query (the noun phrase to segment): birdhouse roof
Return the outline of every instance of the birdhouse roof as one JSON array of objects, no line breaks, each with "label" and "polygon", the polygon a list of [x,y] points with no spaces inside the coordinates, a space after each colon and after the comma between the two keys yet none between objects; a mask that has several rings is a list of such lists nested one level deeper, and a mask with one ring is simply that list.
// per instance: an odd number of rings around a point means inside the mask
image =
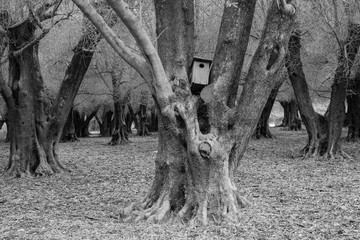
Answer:
[{"label": "birdhouse roof", "polygon": [[194,55],[191,66],[192,67],[194,62],[196,61],[201,62],[205,62],[211,64],[212,62],[212,60],[211,59],[203,58],[195,56]]}]

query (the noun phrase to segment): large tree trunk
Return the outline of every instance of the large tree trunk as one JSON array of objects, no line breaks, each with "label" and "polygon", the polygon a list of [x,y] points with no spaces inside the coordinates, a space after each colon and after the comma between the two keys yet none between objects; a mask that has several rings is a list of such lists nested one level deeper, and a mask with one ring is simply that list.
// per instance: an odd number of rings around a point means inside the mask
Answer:
[{"label": "large tree trunk", "polygon": [[[124,214],[138,214],[138,219],[161,221],[170,217],[175,213],[177,217],[195,223],[207,224],[208,213],[230,220],[239,220],[239,208],[243,206],[244,202],[237,192],[233,177],[234,171],[238,166],[272,89],[278,84],[277,72],[284,62],[286,48],[292,26],[295,8],[284,1],[272,1],[266,20],[265,30],[262,35],[260,45],[254,56],[242,94],[236,106],[230,101],[234,94],[230,92],[232,86],[239,84],[239,78],[234,78],[242,67],[237,64],[243,61],[250,32],[256,1],[237,0],[236,4],[226,2],[217,48],[211,73],[211,84],[203,89],[201,95],[203,100],[191,95],[187,74],[190,52],[188,47],[193,45],[194,35],[193,14],[193,1],[177,0],[165,1],[159,0],[155,1],[157,20],[158,43],[160,58],[146,33],[123,0],[108,0],[110,5],[130,30],[140,46],[143,56],[139,57],[133,54],[104,24],[88,3],[78,0],[73,0],[100,30],[114,49],[144,77],[159,109],[160,117],[159,149],[157,158],[154,182],[150,191],[145,198],[125,209]],[[210,127],[209,132],[202,133],[199,124],[198,109],[202,103],[206,105]],[[270,56],[277,55],[274,61],[270,61]],[[135,206],[139,211],[134,212]]]},{"label": "large tree trunk", "polygon": [[[96,45],[100,41],[101,36],[96,29],[88,24],[83,35],[74,49],[74,54],[70,64],[65,73],[65,77],[58,93],[53,103],[51,104],[44,88],[38,56],[38,46],[39,40],[35,41],[35,32],[38,28],[38,24],[35,19],[29,17],[23,21],[8,28],[9,48],[9,82],[10,88],[6,90],[6,84],[1,84],[8,93],[9,121],[10,143],[10,155],[8,165],[6,168],[6,174],[12,176],[21,176],[31,174],[42,175],[46,175],[63,172],[67,169],[60,163],[58,152],[61,135],[75,97],[91,61]],[[110,25],[115,24],[112,21]]]},{"label": "large tree trunk", "polygon": [[[200,107],[195,99],[185,94],[188,87],[186,70],[188,66],[187,56],[191,56],[191,52],[183,52],[188,47],[176,45],[181,34],[170,24],[174,21],[176,26],[181,26],[180,22],[186,22],[188,14],[177,19],[174,15],[178,4],[183,7],[182,1],[156,1],[157,21],[157,32],[162,34],[158,40],[159,53],[164,65],[169,80],[177,80],[173,85],[174,91],[192,99],[177,108],[177,125],[180,131],[187,131],[184,138],[177,134],[168,118],[160,115],[159,134],[159,147],[156,162],[156,169],[154,182],[147,196],[141,201],[126,208],[124,214],[129,215],[135,207],[143,209],[137,219],[145,218],[151,221],[161,221],[171,216],[171,211],[175,212],[180,219],[189,220],[193,223],[199,222],[206,225],[208,214],[220,215],[225,218],[238,220],[239,208],[245,206],[246,202],[237,192],[232,176],[243,154],[272,88],[280,84],[269,80],[274,78],[281,62],[280,58],[268,67],[268,58],[272,51],[265,50],[264,45],[268,44],[273,41],[273,35],[269,36],[267,32],[257,53],[241,98],[241,116],[235,116],[228,121],[224,121],[222,117],[226,118],[222,109],[226,108],[226,104],[233,105],[234,92],[230,91],[234,83],[234,73],[240,70],[238,66],[239,62],[234,61],[224,67],[224,62],[231,58],[228,54],[234,54],[233,59],[237,59],[235,55],[240,59],[240,66],[245,55],[252,19],[252,14],[255,8],[255,1],[238,1],[239,9],[230,7],[225,8],[222,31],[236,31],[230,40],[227,34],[220,34],[220,40],[218,46],[218,57],[212,77],[216,80],[223,77],[229,84],[225,86],[215,85],[214,88],[224,88],[217,97],[223,101],[209,106],[204,109],[211,109],[209,113],[196,110]],[[206,132],[202,132],[197,119],[201,120],[209,119],[211,128]],[[279,26],[279,22],[271,21],[268,31],[272,31]],[[227,133],[228,129],[236,129],[236,134]],[[284,51],[280,50],[283,46],[278,43],[279,50],[284,58]],[[189,45],[193,43],[191,38],[184,41]],[[276,11],[275,1],[270,15]],[[228,75],[222,76],[226,68]],[[241,50],[233,51],[241,45]],[[238,19],[234,23],[234,14]],[[167,28],[172,30],[162,32]],[[265,61],[261,58],[267,56]],[[207,116],[199,115],[200,112]]]},{"label": "large tree trunk", "polygon": [[14,106],[9,108],[10,153],[8,165],[6,169],[6,173],[13,176],[22,176],[27,174],[38,173],[60,172],[65,169],[61,164],[49,156],[54,156],[54,151],[53,146],[49,143],[45,137],[46,131],[46,125],[49,120],[45,117],[49,107],[44,89],[40,68],[38,56],[38,42],[22,50],[20,46],[25,46],[30,42],[35,33],[37,26],[27,18],[26,20],[9,28],[9,83],[15,104]]}]

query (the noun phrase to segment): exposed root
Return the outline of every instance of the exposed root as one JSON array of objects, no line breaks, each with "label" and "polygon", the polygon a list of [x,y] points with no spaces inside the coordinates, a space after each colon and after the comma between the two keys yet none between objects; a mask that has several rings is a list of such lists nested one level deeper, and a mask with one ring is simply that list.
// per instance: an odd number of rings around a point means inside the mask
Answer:
[{"label": "exposed root", "polygon": [[12,156],[11,157],[11,161],[10,159],[9,163],[5,169],[5,177],[12,178],[21,178],[32,177],[30,170],[28,165],[24,171],[21,171],[20,164],[20,160],[21,160],[18,152],[17,152]]},{"label": "exposed root", "polygon": [[147,220],[145,221],[153,223],[163,222],[169,219],[171,215],[170,213],[171,209],[169,196],[168,192],[163,192],[155,202],[152,198],[148,197],[139,202],[134,202],[124,209],[122,213],[124,221],[129,221],[133,220],[136,222],[143,220]]},{"label": "exposed root", "polygon": [[340,151],[329,151],[325,154],[321,160],[351,160],[352,158],[352,157],[342,150],[338,150]]},{"label": "exposed root", "polygon": [[53,175],[54,173],[54,172],[48,163],[42,160],[40,160],[40,163],[36,169],[35,172],[36,175],[44,176]]}]

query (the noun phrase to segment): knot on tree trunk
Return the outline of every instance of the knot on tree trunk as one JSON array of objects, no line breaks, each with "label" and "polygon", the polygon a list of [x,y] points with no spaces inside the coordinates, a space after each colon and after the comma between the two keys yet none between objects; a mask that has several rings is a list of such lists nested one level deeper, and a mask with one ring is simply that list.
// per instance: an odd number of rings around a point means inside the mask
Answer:
[{"label": "knot on tree trunk", "polygon": [[211,151],[212,149],[210,143],[206,142],[202,142],[201,144],[200,142],[199,148],[199,152],[201,156],[208,159],[210,156]]}]

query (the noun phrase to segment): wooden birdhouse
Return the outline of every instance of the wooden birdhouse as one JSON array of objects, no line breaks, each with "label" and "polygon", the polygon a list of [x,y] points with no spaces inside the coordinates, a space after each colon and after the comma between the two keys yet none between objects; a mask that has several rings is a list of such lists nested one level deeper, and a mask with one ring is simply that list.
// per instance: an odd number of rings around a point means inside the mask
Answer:
[{"label": "wooden birdhouse", "polygon": [[209,84],[209,77],[212,60],[198,57],[194,57],[191,66],[191,90],[193,94],[199,94],[203,88]]}]

